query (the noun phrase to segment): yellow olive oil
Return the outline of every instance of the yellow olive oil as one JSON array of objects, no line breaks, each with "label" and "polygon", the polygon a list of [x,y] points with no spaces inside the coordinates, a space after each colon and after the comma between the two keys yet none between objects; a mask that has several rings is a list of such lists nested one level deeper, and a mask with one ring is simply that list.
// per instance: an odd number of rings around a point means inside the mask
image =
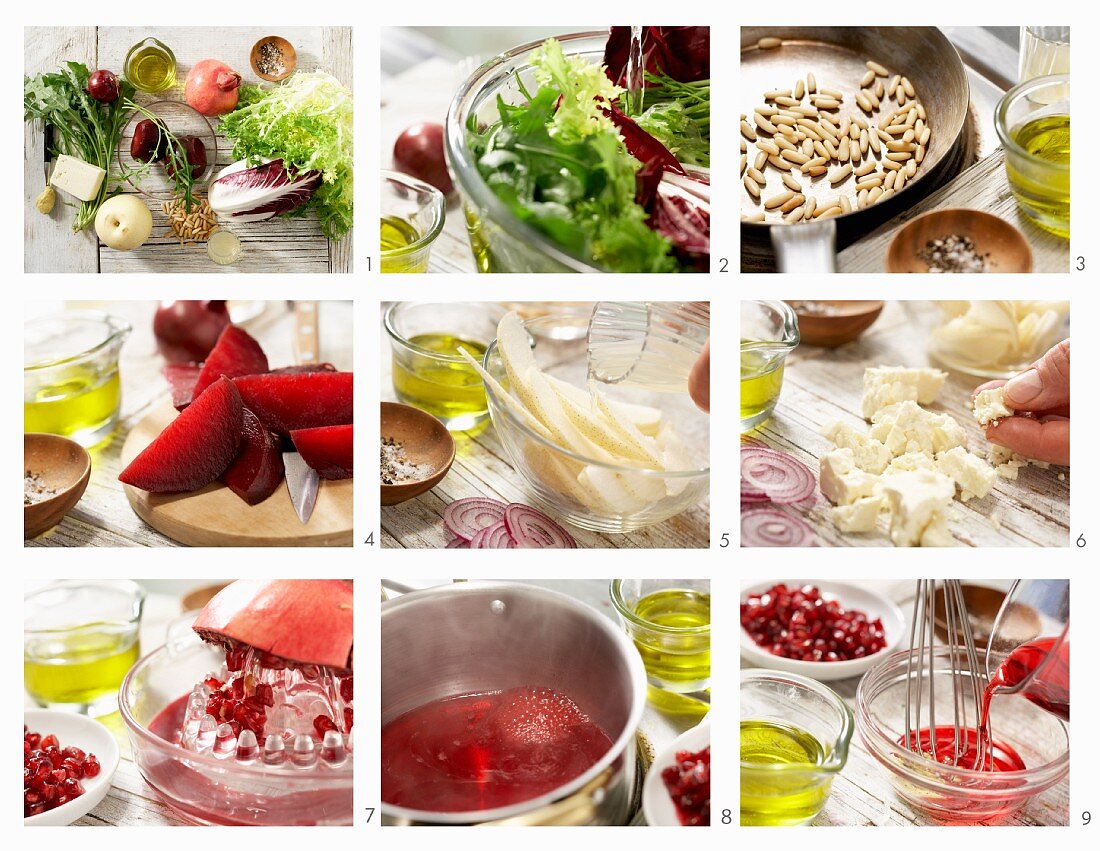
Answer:
[{"label": "yellow olive oil", "polygon": [[[459,348],[463,349],[476,359],[481,360],[487,347],[481,343],[444,333],[417,334],[409,339],[410,347],[393,355],[392,376],[395,391],[401,400],[433,415],[446,422],[468,419],[471,427],[487,413],[487,402],[481,378],[471,366],[459,356]],[[439,357],[418,353],[417,348],[446,357]]]},{"label": "yellow olive oil", "polygon": [[25,639],[24,656],[24,679],[26,691],[42,704],[89,704],[118,690],[126,674],[139,657],[139,644],[136,626],[132,623],[97,623],[71,630],[42,634]]},{"label": "yellow olive oil", "polygon": [[28,390],[24,400],[24,431],[50,433],[69,437],[86,445],[92,445],[105,437],[112,431],[118,415],[121,397],[119,373],[116,367],[105,375],[87,365],[75,366],[47,384]]},{"label": "yellow olive oil", "polygon": [[127,79],[139,90],[151,93],[162,92],[172,87],[176,81],[176,59],[167,47],[154,39],[148,39],[131,49],[126,60],[124,72]]},{"label": "yellow olive oil", "polygon": [[1046,115],[1025,123],[1013,131],[1013,140],[1035,158],[1056,167],[1045,167],[1041,164],[1017,162],[1019,158],[1007,157],[1006,163],[1010,184],[1019,203],[1039,225],[1061,236],[1069,236],[1070,204],[1070,115]]},{"label": "yellow olive oil", "polygon": [[803,824],[814,818],[824,805],[831,783],[831,777],[813,769],[826,761],[825,748],[813,735],[797,727],[769,720],[742,720],[740,726],[741,778],[741,825],[746,826],[777,826]]},{"label": "yellow olive oil", "polygon": [[428,267],[428,252],[417,251],[406,254],[397,253],[416,243],[421,238],[421,234],[411,222],[395,216],[382,216],[380,229],[381,269],[382,273],[425,273]]},{"label": "yellow olive oil", "polygon": [[690,633],[662,632],[659,628],[696,630],[710,625],[710,594],[684,589],[668,589],[651,593],[641,598],[634,607],[634,614],[643,621],[658,628],[651,631],[636,630],[635,643],[650,679],[666,684],[690,686],[708,681],[710,676],[710,632]]},{"label": "yellow olive oil", "polygon": [[741,356],[740,413],[742,425],[749,421],[749,428],[756,426],[769,416],[779,397],[783,381],[785,358],[765,348],[754,348],[754,341],[742,340]]}]

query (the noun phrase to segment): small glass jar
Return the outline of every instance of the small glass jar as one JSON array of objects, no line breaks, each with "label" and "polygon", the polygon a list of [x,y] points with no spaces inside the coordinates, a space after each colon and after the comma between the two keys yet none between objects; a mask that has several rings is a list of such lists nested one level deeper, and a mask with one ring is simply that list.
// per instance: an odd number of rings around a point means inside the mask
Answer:
[{"label": "small glass jar", "polygon": [[24,600],[24,684],[27,692],[40,706],[94,716],[116,712],[118,690],[127,673],[140,656],[139,630],[145,595],[143,589],[133,581],[91,581],[71,580],[52,583],[26,594]]},{"label": "small glass jar", "polygon": [[740,409],[741,431],[743,435],[770,419],[781,392],[786,357],[798,346],[800,339],[797,315],[785,301],[742,301],[741,310],[741,360]]},{"label": "small glass jar", "polygon": [[439,190],[427,183],[397,172],[383,170],[381,177],[381,216],[380,237],[382,273],[427,273],[432,244],[442,231],[446,213],[446,199]]},{"label": "small glass jar", "polygon": [[158,93],[172,88],[176,82],[176,57],[171,49],[156,38],[148,37],[131,47],[126,56],[123,67],[125,77],[137,90],[149,93]]}]

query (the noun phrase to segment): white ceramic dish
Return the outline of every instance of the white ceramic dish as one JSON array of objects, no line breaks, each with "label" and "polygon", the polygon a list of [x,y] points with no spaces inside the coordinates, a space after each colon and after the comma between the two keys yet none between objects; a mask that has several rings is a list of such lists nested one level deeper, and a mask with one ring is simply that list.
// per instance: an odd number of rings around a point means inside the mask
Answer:
[{"label": "white ceramic dish", "polygon": [[653,826],[681,826],[675,806],[661,777],[663,770],[675,763],[675,754],[680,751],[699,752],[710,745],[710,723],[709,715],[697,725],[679,736],[656,756],[646,775],[642,793],[642,803],[644,816],[647,824]]},{"label": "white ceramic dish", "polygon": [[102,769],[96,777],[80,780],[85,792],[79,797],[60,806],[37,815],[24,818],[24,825],[45,826],[61,826],[71,824],[95,808],[107,794],[119,761],[119,748],[109,730],[97,721],[84,716],[66,712],[39,709],[24,711],[24,723],[32,731],[43,735],[52,734],[56,735],[62,747],[75,746],[96,756]]},{"label": "white ceramic dish", "polygon": [[833,662],[808,662],[775,655],[758,646],[744,629],[740,629],[741,657],[756,666],[798,674],[823,682],[859,677],[899,647],[908,621],[901,609],[887,597],[852,584],[827,581],[798,579],[788,580],[780,579],[761,582],[741,589],[741,603],[751,594],[763,592],[781,582],[789,586],[798,587],[809,584],[818,587],[825,599],[838,599],[847,608],[861,610],[872,620],[881,618],[886,638],[886,646],[878,652],[861,659]]}]

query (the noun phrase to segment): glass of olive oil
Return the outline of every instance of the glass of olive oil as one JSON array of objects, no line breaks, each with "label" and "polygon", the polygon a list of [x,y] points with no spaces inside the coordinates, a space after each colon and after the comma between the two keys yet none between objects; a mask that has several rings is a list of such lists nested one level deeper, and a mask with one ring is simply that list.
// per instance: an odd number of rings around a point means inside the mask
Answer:
[{"label": "glass of olive oil", "polygon": [[843,699],[828,687],[807,677],[773,670],[747,669],[741,671],[740,694],[740,789],[740,823],[744,826],[790,826],[810,823],[825,806],[833,779],[844,767],[855,726],[853,713]]},{"label": "glass of olive oil", "polygon": [[24,682],[27,693],[41,706],[99,716],[116,711],[118,690],[126,674],[139,657],[139,629],[145,595],[140,586],[131,581],[90,581],[73,580],[52,583],[26,594],[24,604]]},{"label": "glass of olive oil", "polygon": [[383,273],[427,273],[432,245],[441,232],[445,221],[446,201],[442,193],[430,184],[398,172],[383,170],[381,177],[381,220],[380,235],[381,257],[380,267]]},{"label": "glass of olive oil", "polygon": [[130,48],[124,62],[124,75],[140,92],[155,93],[165,91],[176,84],[176,59],[172,50],[156,38],[148,37]]},{"label": "glass of olive oil", "polygon": [[777,403],[782,388],[786,358],[797,346],[800,340],[797,317],[790,305],[782,301],[746,301],[741,303],[741,357],[740,410],[741,432],[746,433],[769,419]]},{"label": "glass of olive oil", "polygon": [[488,405],[481,377],[459,352],[463,349],[480,362],[488,346],[496,338],[496,326],[505,311],[498,304],[461,302],[447,303],[396,302],[386,310],[383,322],[390,344],[392,359],[391,373],[394,390],[399,400],[429,413],[441,420],[452,431],[469,431],[482,425],[488,419]]},{"label": "glass of olive oil", "polygon": [[1024,213],[1040,227],[1061,237],[1069,238],[1070,228],[1070,77],[1065,74],[1037,77],[1021,83],[1007,92],[997,106],[994,119],[998,136],[1005,153],[1006,170],[1013,194]]},{"label": "glass of olive oil", "polygon": [[117,425],[121,401],[119,366],[120,351],[131,331],[129,323],[100,311],[85,310],[60,312],[28,319],[24,324],[24,433],[50,433],[65,436],[88,448],[110,437]]},{"label": "glass of olive oil", "polygon": [[710,580],[670,579],[615,579],[610,585],[610,598],[621,624],[634,643],[642,659],[649,682],[649,698],[657,707],[669,712],[703,714],[709,709],[709,700],[694,699],[689,695],[709,690],[711,671],[710,646]]}]

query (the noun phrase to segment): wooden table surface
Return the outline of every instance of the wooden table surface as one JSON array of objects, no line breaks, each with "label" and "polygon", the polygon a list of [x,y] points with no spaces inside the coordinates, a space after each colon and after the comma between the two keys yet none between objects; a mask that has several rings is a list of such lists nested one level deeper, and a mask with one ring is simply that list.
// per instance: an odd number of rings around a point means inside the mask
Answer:
[{"label": "wooden table surface", "polygon": [[[457,499],[474,496],[491,498],[507,502],[533,503],[522,477],[514,470],[491,422],[475,437],[455,433],[457,452],[452,468],[439,485],[421,496],[397,505],[381,507],[382,542],[385,548],[442,548],[452,537],[443,525],[442,513],[447,504]],[[709,548],[710,534],[709,498],[665,522],[624,534],[597,533],[569,526],[569,530],[582,548]],[[380,365],[381,369],[380,390],[382,401],[398,401],[391,379],[392,360],[389,341],[383,331],[381,338]]]},{"label": "wooden table surface", "polygon": [[[940,311],[932,302],[888,302],[880,317],[859,340],[836,349],[824,349],[802,344],[788,356],[780,399],[772,418],[752,433],[770,445],[798,456],[818,475],[820,457],[835,447],[821,432],[830,423],[840,419],[865,434],[869,427],[860,414],[863,370],[869,366],[931,366],[926,353],[928,332]],[[950,523],[958,544],[968,546],[1067,546],[1069,542],[1069,468],[1021,468],[1017,482],[998,478],[992,492],[986,498],[954,503],[955,519]],[[966,430],[969,450],[985,455],[989,446],[968,406],[972,389],[983,381],[952,371],[932,410],[951,414]],[[798,512],[815,530],[824,546],[890,546],[881,521],[878,533],[845,535],[837,531],[830,517],[828,501],[821,496],[811,510]]]},{"label": "wooden table surface", "polygon": [[[34,210],[34,202],[44,185],[42,122],[25,122],[24,240],[25,248],[24,269],[28,272],[313,272],[351,272],[354,241],[351,233],[332,243],[321,232],[314,215],[297,218],[278,217],[264,222],[234,223],[232,229],[244,243],[240,261],[231,266],[219,266],[207,257],[205,244],[181,245],[169,232],[161,201],[147,199],[153,215],[153,236],[142,246],[130,252],[119,252],[99,243],[92,225],[77,235],[70,230],[75,210],[61,201],[70,199],[61,192],[53,213],[46,217]],[[81,61],[91,69],[108,68],[121,75],[127,50],[147,36],[157,37],[172,49],[177,59],[177,85],[171,90],[153,95],[138,91],[135,99],[144,105],[160,99],[183,100],[183,81],[189,68],[202,58],[220,58],[242,75],[244,83],[260,83],[249,64],[249,49],[259,38],[273,34],[273,27],[255,27],[28,27],[25,31],[25,73],[29,75],[56,70],[66,61]],[[347,86],[353,85],[351,27],[274,27],[275,31],[296,46],[299,70],[325,69]],[[231,143],[218,132],[218,159],[210,167],[220,169],[234,162]],[[123,192],[138,194],[127,182]]]},{"label": "wooden table surface", "polygon": [[[826,806],[814,821],[813,825],[885,826],[936,825],[940,824],[912,808],[895,794],[887,771],[865,748],[857,732],[852,739],[847,762],[834,781]],[[1069,780],[1068,776],[1052,788],[1030,800],[1024,808],[997,824],[1012,826],[1065,825],[1069,823]],[[865,580],[857,583],[862,587],[885,595],[898,604],[905,616],[908,629],[915,586],[914,580],[892,581]],[[858,677],[826,683],[854,709]],[[751,663],[742,659],[742,668],[754,667]],[[907,638],[898,649],[904,649],[908,644]]]},{"label": "wooden table surface", "polygon": [[[151,410],[162,404],[169,394],[167,385],[160,372],[165,360],[157,354],[152,331],[152,319],[156,302],[125,301],[113,303],[69,302],[68,307],[101,309],[125,319],[133,325],[133,333],[122,349],[120,364],[122,387],[122,404],[118,429],[107,444],[92,450],[92,475],[86,492],[74,509],[58,526],[36,539],[25,542],[25,546],[178,546],[175,542],[148,526],[134,513],[117,478],[120,471],[119,453],[131,428]],[[243,327],[261,343],[273,366],[294,364],[293,339],[294,317],[285,302],[270,302],[259,316],[243,323]],[[331,362],[341,370],[353,370],[352,343],[352,306],[350,302],[321,302],[319,306],[321,351],[319,360]],[[231,314],[242,315],[238,312],[254,302],[231,303]]]}]

